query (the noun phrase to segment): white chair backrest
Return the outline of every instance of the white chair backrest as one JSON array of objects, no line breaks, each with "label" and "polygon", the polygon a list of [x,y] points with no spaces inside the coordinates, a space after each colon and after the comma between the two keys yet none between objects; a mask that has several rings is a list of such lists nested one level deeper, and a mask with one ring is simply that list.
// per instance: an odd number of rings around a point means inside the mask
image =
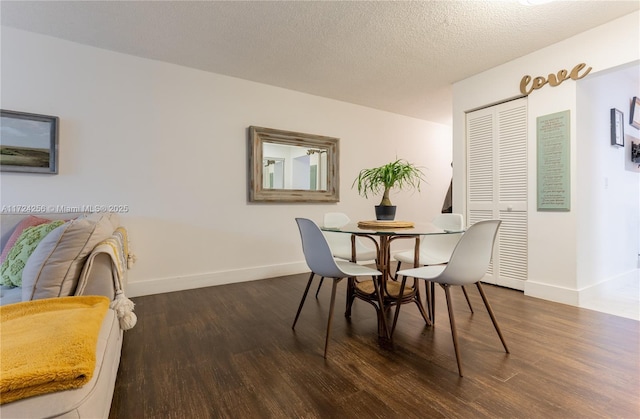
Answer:
[{"label": "white chair backrest", "polygon": [[337,212],[329,212],[324,215],[323,223],[324,227],[339,228],[349,223],[350,219],[346,214]]},{"label": "white chair backrest", "polygon": [[[438,263],[447,263],[449,260],[455,248],[463,233],[450,233],[448,234],[440,234],[426,235],[421,237],[420,250],[421,248],[421,254],[429,255],[433,258],[438,259]],[[428,263],[428,260],[423,260],[419,260],[424,263]]]},{"label": "white chair backrest", "polygon": [[500,220],[487,220],[478,222],[472,225],[462,236],[454,250],[449,262],[440,277],[444,282],[453,285],[466,285],[475,283],[483,278],[490,264],[497,232],[501,222]]},{"label": "white chair backrest", "polygon": [[[342,233],[330,232],[323,232],[328,242],[331,249],[336,250],[346,248],[351,249],[351,235]],[[324,215],[323,223],[324,227],[333,228],[339,228],[349,223],[350,219],[346,214],[337,212],[329,212]]]},{"label": "white chair backrest", "polygon": [[[462,233],[458,234],[441,234],[425,235],[421,237],[421,245],[422,253],[430,255],[427,259],[422,261],[426,263],[430,262],[439,264],[448,262],[460,238]],[[444,213],[446,214],[440,214],[433,218],[432,222],[435,226],[444,230],[455,231],[461,231],[464,229],[463,216],[459,214]]]},{"label": "white chair backrest", "polygon": [[444,214],[440,214],[433,218],[432,222],[435,226],[440,228],[444,230],[455,231],[461,231],[464,227],[463,218],[462,214],[452,213],[446,213]]},{"label": "white chair backrest", "polygon": [[340,270],[335,261],[326,239],[319,227],[311,220],[303,218],[295,218],[300,231],[304,256],[307,264],[313,273],[324,277],[335,278],[345,277],[344,273]]}]

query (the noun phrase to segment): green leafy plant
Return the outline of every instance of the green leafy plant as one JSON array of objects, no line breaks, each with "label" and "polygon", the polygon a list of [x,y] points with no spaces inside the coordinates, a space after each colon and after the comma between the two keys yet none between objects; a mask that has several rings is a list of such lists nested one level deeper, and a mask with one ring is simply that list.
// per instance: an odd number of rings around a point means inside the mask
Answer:
[{"label": "green leafy plant", "polygon": [[361,170],[351,187],[357,185],[358,193],[365,198],[370,194],[376,195],[383,191],[383,195],[379,206],[392,206],[389,196],[390,190],[395,187],[401,190],[403,189],[414,188],[419,191],[421,182],[425,180],[422,172],[420,168],[405,160],[401,159],[395,161],[376,168]]}]

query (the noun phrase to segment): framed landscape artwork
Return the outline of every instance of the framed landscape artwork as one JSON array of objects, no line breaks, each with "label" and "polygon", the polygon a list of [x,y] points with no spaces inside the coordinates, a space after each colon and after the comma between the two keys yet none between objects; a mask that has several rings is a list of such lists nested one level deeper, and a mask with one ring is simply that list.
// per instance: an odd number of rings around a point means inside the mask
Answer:
[{"label": "framed landscape artwork", "polygon": [[0,110],[0,171],[7,171],[58,174],[58,117],[5,110]]}]

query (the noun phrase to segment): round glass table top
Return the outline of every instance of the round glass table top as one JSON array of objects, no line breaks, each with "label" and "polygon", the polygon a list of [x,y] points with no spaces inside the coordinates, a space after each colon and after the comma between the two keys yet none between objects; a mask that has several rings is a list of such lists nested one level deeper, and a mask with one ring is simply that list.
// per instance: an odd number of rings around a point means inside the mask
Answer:
[{"label": "round glass table top", "polygon": [[321,230],[326,231],[354,234],[379,235],[402,236],[404,235],[408,236],[423,235],[442,234],[459,233],[463,231],[454,231],[444,230],[431,223],[413,223],[413,227],[376,227],[372,225],[371,227],[360,227],[357,222],[352,222],[340,227],[335,227],[321,226]]}]

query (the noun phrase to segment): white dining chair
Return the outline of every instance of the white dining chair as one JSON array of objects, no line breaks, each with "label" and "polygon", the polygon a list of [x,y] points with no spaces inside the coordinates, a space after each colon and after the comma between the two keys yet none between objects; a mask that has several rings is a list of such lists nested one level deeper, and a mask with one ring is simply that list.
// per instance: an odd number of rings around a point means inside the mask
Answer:
[{"label": "white dining chair", "polygon": [[[461,233],[456,233],[425,235],[421,236],[420,241],[419,264],[425,266],[444,264],[448,263],[455,248],[463,233],[464,225],[462,214],[452,213],[438,214],[431,222],[437,227],[443,230],[458,232]],[[396,272],[400,270],[402,262],[414,266],[414,250],[397,253],[393,257],[397,261]],[[432,322],[434,321],[434,300],[432,297],[432,290],[427,289],[426,295]],[[463,285],[462,290],[470,310],[473,314],[473,309],[465,287]]]},{"label": "white dining chair", "polygon": [[[437,283],[444,289],[446,298],[456,359],[460,377],[463,376],[456,329],[450,292],[451,286],[461,286],[475,284],[477,287],[497,333],[507,353],[510,353],[480,282],[486,273],[490,263],[496,237],[501,220],[488,220],[475,223],[467,230],[458,243],[453,252],[448,264],[427,266],[399,271],[398,275],[402,277],[400,289],[402,290],[408,277],[420,279]],[[397,305],[394,320],[394,328],[399,314],[400,305]]]},{"label": "white dining chair", "polygon": [[[333,279],[331,298],[325,341],[324,355],[326,359],[335,302],[337,284],[343,279],[350,277],[371,276],[377,295],[381,296],[379,288],[379,279],[382,273],[378,270],[354,263],[334,259],[328,243],[320,228],[311,220],[304,218],[296,218],[301,237],[304,256],[311,273],[297,311],[292,327],[294,329],[305,301],[312,282],[315,275]],[[388,336],[388,328],[385,321],[383,326]],[[379,303],[382,308],[382,302],[379,296]]]},{"label": "white dining chair", "polygon": [[[351,235],[344,233],[326,231],[322,231],[327,240],[333,256],[341,260],[352,261],[352,250]],[[355,236],[355,261],[360,262],[375,261],[377,256],[377,251],[366,245],[361,238]],[[347,224],[352,220],[345,214],[340,212],[330,212],[324,214],[323,223],[323,227],[334,228],[339,228]],[[325,278],[321,277],[315,296],[317,298],[320,289]]]},{"label": "white dining chair", "polygon": [[[344,260],[351,261],[352,257],[351,235],[343,233],[323,231],[334,257]],[[360,237],[355,237],[355,251],[356,262],[374,261],[377,256],[376,250],[366,245]],[[349,223],[351,220],[346,214],[337,212],[332,212],[324,214],[323,226],[331,228],[339,228]]]}]

